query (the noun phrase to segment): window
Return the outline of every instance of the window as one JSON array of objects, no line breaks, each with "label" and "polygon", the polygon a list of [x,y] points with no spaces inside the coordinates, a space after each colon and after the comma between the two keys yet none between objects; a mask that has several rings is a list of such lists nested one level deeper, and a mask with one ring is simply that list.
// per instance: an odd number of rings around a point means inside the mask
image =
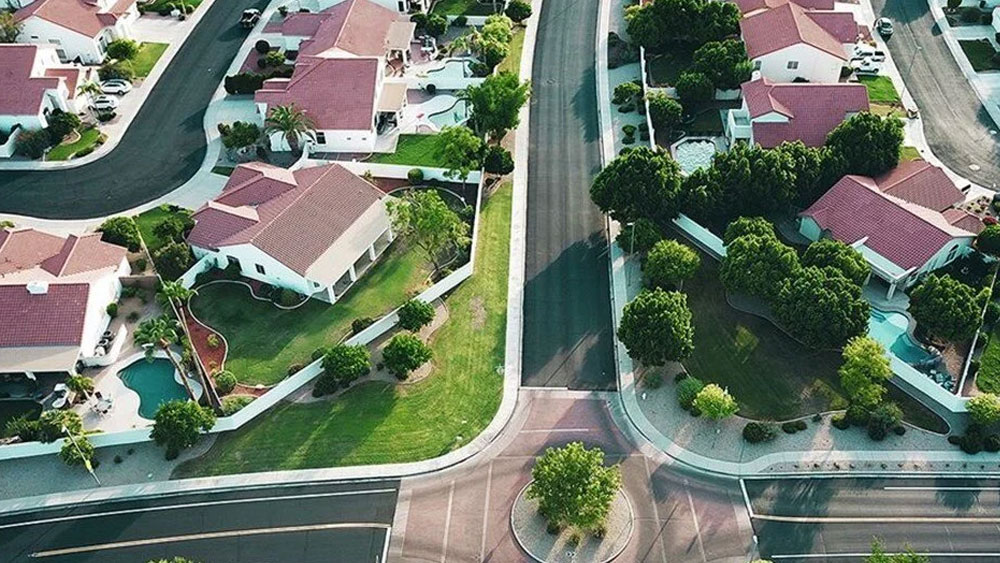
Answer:
[{"label": "window", "polygon": [[958,249],[957,245],[951,249],[948,254],[946,259],[946,263],[952,261],[955,257],[957,253]]},{"label": "window", "polygon": [[797,69],[799,64],[798,61],[788,61],[787,65],[787,69],[790,70],[795,70]]},{"label": "window", "polygon": [[326,139],[325,132],[316,132],[316,140],[317,144],[324,145],[326,144]]},{"label": "window", "polygon": [[262,265],[258,264],[255,264],[255,266],[257,273],[262,275],[266,275],[265,269]]}]

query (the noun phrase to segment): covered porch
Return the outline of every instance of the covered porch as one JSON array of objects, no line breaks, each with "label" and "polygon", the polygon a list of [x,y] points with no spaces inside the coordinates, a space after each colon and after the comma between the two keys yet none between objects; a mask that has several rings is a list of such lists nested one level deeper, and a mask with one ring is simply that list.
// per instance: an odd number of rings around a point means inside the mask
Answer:
[{"label": "covered porch", "polygon": [[370,268],[391,244],[394,239],[394,235],[390,229],[385,229],[371,245],[352,262],[348,268],[326,291],[316,295],[326,301],[333,303],[342,298],[347,292]]},{"label": "covered porch", "polygon": [[851,246],[861,253],[871,267],[870,279],[873,274],[886,285],[885,297],[886,301],[892,301],[897,289],[905,289],[910,281],[914,268],[904,269],[865,245],[865,239],[861,239]]}]

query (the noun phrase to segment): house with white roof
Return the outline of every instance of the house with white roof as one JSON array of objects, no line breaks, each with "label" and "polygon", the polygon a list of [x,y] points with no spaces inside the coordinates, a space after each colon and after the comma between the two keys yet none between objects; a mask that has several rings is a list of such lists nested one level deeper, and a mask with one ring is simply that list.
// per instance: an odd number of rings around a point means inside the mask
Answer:
[{"label": "house with white roof", "polygon": [[43,45],[15,44],[0,44],[0,134],[9,135],[18,127],[28,130],[48,127],[48,117],[57,111],[77,113],[84,109],[87,103],[86,96],[78,93],[78,87],[84,83],[96,79],[96,72],[91,68],[61,64],[54,47]]},{"label": "house with white roof", "polygon": [[809,10],[791,1],[776,7],[756,10],[740,20],[741,33],[749,58],[763,77],[778,83],[803,82],[836,83],[839,79],[842,67],[846,64],[862,32],[852,13],[824,10]]},{"label": "house with white roof", "polygon": [[859,83],[775,83],[765,78],[757,78],[741,85],[742,95],[742,107],[728,111],[724,125],[730,144],[741,140],[750,144],[756,144],[764,148],[773,148],[787,141],[802,141],[806,146],[815,147],[822,146],[830,132],[842,122],[860,112],[869,110],[869,100],[866,86]]},{"label": "house with white roof", "polygon": [[15,12],[15,18],[23,27],[17,41],[24,43],[46,44],[54,46],[59,57],[63,62],[74,61],[89,64],[99,64],[104,61],[106,45],[118,38],[132,38],[132,26],[139,16],[135,0],[34,0]]},{"label": "house with white roof", "polygon": [[101,241],[100,233],[78,236],[59,237],[33,229],[8,229],[0,230],[0,374],[73,373],[80,361],[85,365],[106,365],[113,361],[126,337],[123,330],[109,342],[104,337],[111,321],[106,306],[118,300],[121,290],[121,278],[131,273],[125,248]]},{"label": "house with white roof", "polygon": [[387,248],[394,238],[385,204],[388,196],[377,187],[338,164],[290,170],[262,163],[247,163],[236,168],[221,194],[197,210],[193,216],[195,224],[187,239],[197,258],[208,257],[218,269],[235,264],[245,277],[332,303],[338,300]]},{"label": "house with white roof", "polygon": [[799,215],[799,232],[809,239],[835,238],[857,249],[871,265],[873,274],[888,283],[888,297],[891,298],[897,288],[904,289],[911,286],[925,274],[949,264],[956,259],[971,252],[974,239],[983,226],[978,218],[953,206],[963,200],[963,195],[939,168],[919,160],[905,163],[877,178],[853,175],[845,176],[811,206]]}]

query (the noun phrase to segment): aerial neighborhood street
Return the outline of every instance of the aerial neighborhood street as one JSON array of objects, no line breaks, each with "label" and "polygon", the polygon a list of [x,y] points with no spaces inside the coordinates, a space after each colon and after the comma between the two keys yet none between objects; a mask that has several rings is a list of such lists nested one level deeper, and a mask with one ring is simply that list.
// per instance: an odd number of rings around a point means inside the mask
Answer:
[{"label": "aerial neighborhood street", "polygon": [[836,562],[1000,561],[1000,298],[994,294],[1000,254],[1000,1],[969,0],[9,0],[0,11],[0,561],[172,563],[397,562]]}]

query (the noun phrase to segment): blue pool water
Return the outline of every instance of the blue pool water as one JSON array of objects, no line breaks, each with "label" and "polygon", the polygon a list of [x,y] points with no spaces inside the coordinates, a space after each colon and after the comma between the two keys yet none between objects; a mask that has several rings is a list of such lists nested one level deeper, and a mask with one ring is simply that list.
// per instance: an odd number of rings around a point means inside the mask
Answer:
[{"label": "blue pool water", "polygon": [[141,359],[133,363],[118,373],[125,385],[137,393],[140,398],[139,415],[152,421],[157,410],[161,404],[175,400],[185,400],[188,396],[184,386],[175,380],[175,369],[169,359],[157,358],[152,361]]},{"label": "blue pool water", "polygon": [[907,332],[908,320],[906,316],[900,313],[887,312],[872,308],[870,314],[868,334],[879,342],[889,351],[900,359],[909,364],[914,364],[930,359],[932,355],[914,342]]},{"label": "blue pool water", "polygon": [[443,66],[426,72],[429,78],[462,78],[471,77],[472,73],[469,65],[470,61],[466,59],[450,59],[445,61]]},{"label": "blue pool water", "polygon": [[440,129],[444,127],[458,125],[464,123],[468,118],[467,103],[463,100],[457,100],[453,106],[446,110],[428,116],[428,119]]}]

